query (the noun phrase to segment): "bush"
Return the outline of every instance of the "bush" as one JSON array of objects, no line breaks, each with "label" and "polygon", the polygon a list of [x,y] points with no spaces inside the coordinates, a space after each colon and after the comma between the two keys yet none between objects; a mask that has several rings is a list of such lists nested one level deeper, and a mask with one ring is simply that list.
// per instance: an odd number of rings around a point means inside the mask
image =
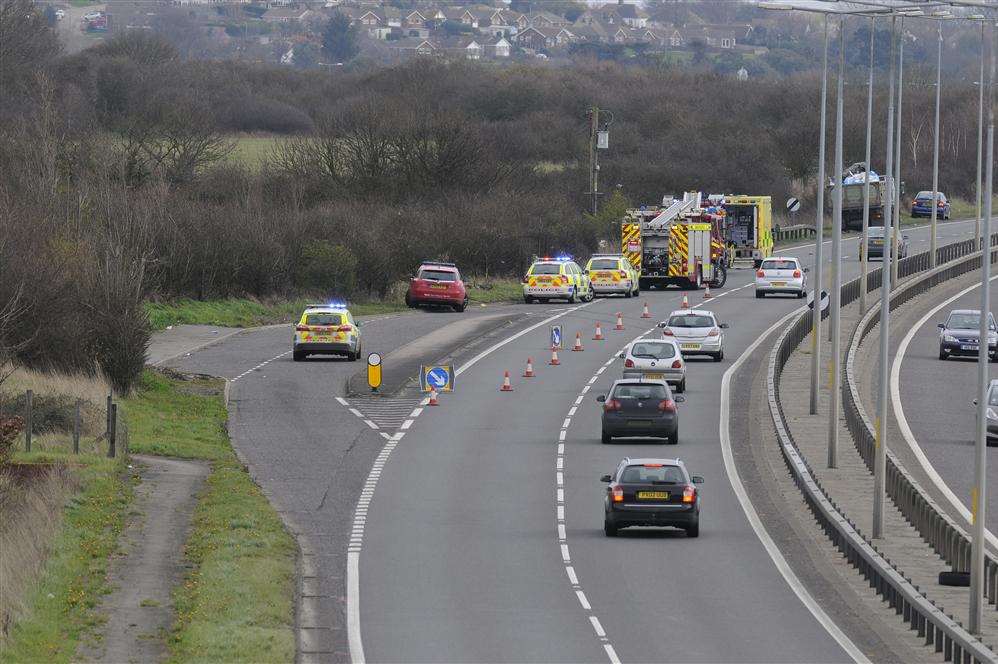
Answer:
[{"label": "bush", "polygon": [[[33,433],[72,432],[75,416],[75,401],[72,397],[65,395],[48,395],[35,393],[32,398],[32,414],[31,421]],[[0,421],[4,423],[15,420],[10,426],[16,424],[19,431],[24,422],[21,416],[25,413],[26,403],[26,393],[22,392],[14,395],[0,395],[0,400],[3,404],[3,411],[9,414],[14,413],[20,414]],[[0,431],[0,439],[4,433]]]},{"label": "bush", "polygon": [[345,247],[325,241],[314,241],[305,246],[300,261],[297,275],[299,287],[308,292],[318,294],[328,294],[334,297],[348,297],[355,291],[355,278],[358,261]]}]

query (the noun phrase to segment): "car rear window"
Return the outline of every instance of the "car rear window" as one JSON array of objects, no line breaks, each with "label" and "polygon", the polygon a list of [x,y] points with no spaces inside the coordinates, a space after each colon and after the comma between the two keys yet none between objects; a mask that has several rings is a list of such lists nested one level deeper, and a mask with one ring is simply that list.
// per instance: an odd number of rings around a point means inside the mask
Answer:
[{"label": "car rear window", "polygon": [[626,467],[621,475],[620,483],[645,483],[684,484],[688,481],[684,470],[678,466],[669,465],[655,466],[633,465]]},{"label": "car rear window", "polygon": [[613,398],[618,399],[655,400],[665,400],[668,396],[665,386],[660,384],[649,383],[647,384],[619,384],[613,394]]},{"label": "car rear window", "polygon": [[[980,314],[965,314],[951,314],[948,319],[945,325],[947,329],[963,329],[978,330],[980,325]],[[989,322],[989,329],[994,330],[996,329],[994,320],[992,316]]]},{"label": "car rear window", "polygon": [[418,276],[419,279],[436,281],[455,282],[457,276],[455,272],[449,271],[430,269],[420,269]]},{"label": "car rear window", "polygon": [[640,358],[665,359],[674,357],[676,353],[675,348],[671,343],[660,343],[640,342],[634,344],[630,352],[632,356]]},{"label": "car rear window", "polygon": [[921,191],[916,196],[916,200],[932,200],[932,192],[928,191]]},{"label": "car rear window", "polygon": [[590,265],[590,269],[595,270],[616,270],[619,266],[619,259],[593,259]]},{"label": "car rear window", "polygon": [[884,237],[885,233],[885,227],[881,226],[870,226],[868,229],[868,235],[871,237]]},{"label": "car rear window", "polygon": [[669,318],[668,327],[690,328],[707,327],[715,326],[712,318],[704,315],[691,314],[675,315]]},{"label": "car rear window", "polygon": [[314,313],[312,314],[307,314],[305,324],[313,326],[322,326],[343,325],[343,315],[335,313]]},{"label": "car rear window", "polygon": [[761,269],[766,270],[792,270],[797,269],[797,262],[790,260],[764,260],[761,266]]},{"label": "car rear window", "polygon": [[560,273],[560,264],[550,264],[542,263],[540,264],[534,264],[531,269],[531,274],[538,275],[556,275]]}]

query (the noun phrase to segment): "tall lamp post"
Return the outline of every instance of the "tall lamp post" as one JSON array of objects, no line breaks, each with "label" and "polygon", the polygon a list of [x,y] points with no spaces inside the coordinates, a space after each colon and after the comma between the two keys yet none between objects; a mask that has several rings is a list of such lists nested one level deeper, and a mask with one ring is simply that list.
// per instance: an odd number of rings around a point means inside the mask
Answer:
[{"label": "tall lamp post", "polygon": [[872,144],[872,117],[874,82],[874,69],[875,62],[874,53],[876,26],[876,18],[870,16],[870,42],[866,131],[865,154],[865,161],[866,175],[864,179],[864,203],[862,233],[860,251],[861,265],[859,307],[861,316],[867,311],[867,287],[868,253],[867,241],[869,225],[870,197],[871,150]]}]

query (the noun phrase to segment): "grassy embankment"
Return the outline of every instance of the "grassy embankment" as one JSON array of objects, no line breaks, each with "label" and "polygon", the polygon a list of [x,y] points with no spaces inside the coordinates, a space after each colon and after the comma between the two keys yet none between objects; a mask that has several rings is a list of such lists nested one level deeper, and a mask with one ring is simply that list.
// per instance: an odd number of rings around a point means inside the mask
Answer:
[{"label": "grassy embankment", "polygon": [[[177,380],[147,371],[136,393],[119,401],[132,452],[208,460],[212,469],[196,508],[192,530],[184,550],[191,568],[183,584],[174,590],[176,621],[168,640],[172,661],[290,661],[294,658],[293,605],[294,543],[271,506],[237,461],[225,431],[226,416],[220,380]],[[65,420],[59,406],[84,398],[84,442],[79,456],[72,455],[67,432],[57,430],[35,437],[32,454],[16,453],[15,463],[55,463],[69,471],[52,475],[53,481],[31,485],[34,492],[4,503],[4,513],[14,515],[0,522],[0,612],[12,617],[12,632],[0,641],[0,662],[71,662],[81,640],[91,638],[103,621],[99,608],[100,597],[111,591],[106,582],[108,561],[115,551],[131,497],[132,478],[122,457],[110,461],[103,456],[107,447],[92,442],[103,428],[103,400],[108,385],[98,380],[54,377],[20,371],[4,389],[13,396],[30,386],[50,421]]]}]

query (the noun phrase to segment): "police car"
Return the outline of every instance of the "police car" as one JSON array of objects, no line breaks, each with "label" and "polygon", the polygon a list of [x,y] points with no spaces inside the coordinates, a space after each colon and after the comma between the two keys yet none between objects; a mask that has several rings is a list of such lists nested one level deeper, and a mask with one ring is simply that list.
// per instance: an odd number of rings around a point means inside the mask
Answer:
[{"label": "police car", "polygon": [[591,301],[595,295],[588,275],[569,257],[562,256],[555,258],[546,257],[535,261],[522,279],[524,302],[528,304],[538,301],[561,299],[571,302]]},{"label": "police car", "polygon": [[639,293],[639,276],[630,261],[620,254],[595,254],[589,260],[586,266],[586,273],[590,278],[595,294],[621,294],[625,297],[629,298]]},{"label": "police car", "polygon": [[294,361],[300,361],[313,354],[341,355],[352,361],[357,361],[362,351],[361,342],[360,323],[355,322],[350,312],[345,306],[333,304],[327,305],[313,304],[307,306],[295,328],[293,339],[293,349],[292,356]]}]

